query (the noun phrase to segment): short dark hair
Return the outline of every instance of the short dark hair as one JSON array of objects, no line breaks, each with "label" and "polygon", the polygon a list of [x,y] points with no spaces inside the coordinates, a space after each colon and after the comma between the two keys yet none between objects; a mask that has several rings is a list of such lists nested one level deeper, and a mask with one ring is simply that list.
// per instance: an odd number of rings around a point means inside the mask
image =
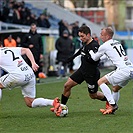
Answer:
[{"label": "short dark hair", "polygon": [[35,23],[31,23],[31,26],[36,26],[36,24]]},{"label": "short dark hair", "polygon": [[84,25],[80,27],[78,31],[79,32],[83,33],[87,35],[89,33],[91,36],[91,31],[89,27],[85,25]]}]

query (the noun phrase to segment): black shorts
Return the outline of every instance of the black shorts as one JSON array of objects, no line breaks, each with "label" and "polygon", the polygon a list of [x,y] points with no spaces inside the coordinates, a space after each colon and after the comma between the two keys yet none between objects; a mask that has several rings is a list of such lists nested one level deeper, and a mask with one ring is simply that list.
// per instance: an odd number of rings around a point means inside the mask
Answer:
[{"label": "black shorts", "polygon": [[83,72],[81,71],[83,70],[79,69],[69,77],[71,78],[71,79],[77,83],[80,84],[84,81],[87,81],[85,82],[89,85],[94,85],[95,87],[92,92],[92,88],[91,91],[89,87],[88,86],[88,91],[91,93],[96,93],[98,90],[98,83],[97,82],[100,77],[100,74],[99,69],[97,69],[93,72],[94,71],[87,72]]}]

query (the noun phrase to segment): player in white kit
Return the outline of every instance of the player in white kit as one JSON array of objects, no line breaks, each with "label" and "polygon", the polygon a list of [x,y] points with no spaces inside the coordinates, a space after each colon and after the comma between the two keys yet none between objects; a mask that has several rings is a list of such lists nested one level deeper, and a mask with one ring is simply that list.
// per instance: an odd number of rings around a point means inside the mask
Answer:
[{"label": "player in white kit", "polygon": [[[6,88],[13,89],[14,87],[21,86],[22,94],[24,97],[25,102],[28,107],[33,107],[31,108],[46,106],[54,106],[55,113],[58,117],[60,115],[61,109],[60,103],[58,97],[53,100],[49,99],[40,98],[36,98],[36,86],[35,88],[36,83],[35,76],[33,70],[36,71],[37,71],[39,67],[35,62],[34,58],[31,52],[28,48],[14,47],[6,48],[8,47],[2,47],[0,43],[0,67],[8,73],[0,78],[0,100],[2,97],[2,89]],[[21,55],[24,55],[25,53],[30,60],[32,65],[32,70],[31,68],[24,60]]]},{"label": "player in white kit", "polygon": [[[100,109],[100,111],[104,114],[111,114],[115,112],[118,108],[117,103],[119,99],[119,90],[127,84],[129,80],[133,78],[133,65],[131,61],[128,58],[122,46],[119,41],[111,39],[113,38],[114,33],[111,27],[106,27],[108,28],[103,28],[101,32],[100,38],[104,43],[99,47],[98,52],[95,53],[92,51],[89,52],[91,56],[92,59],[96,61],[100,59],[100,57],[104,55],[105,54],[112,62],[116,67],[116,70],[104,76],[98,80],[98,84],[108,101],[109,102],[109,106],[107,102],[106,105],[106,109]],[[107,84],[111,84],[113,92],[111,94],[111,91],[107,85]]]}]

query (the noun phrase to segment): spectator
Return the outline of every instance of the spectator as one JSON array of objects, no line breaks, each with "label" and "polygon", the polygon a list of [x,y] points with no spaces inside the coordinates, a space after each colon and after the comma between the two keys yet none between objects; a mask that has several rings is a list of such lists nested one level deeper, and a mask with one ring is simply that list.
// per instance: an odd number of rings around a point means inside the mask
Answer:
[{"label": "spectator", "polygon": [[21,6],[15,5],[14,6],[13,19],[13,23],[16,24],[21,24],[22,23],[21,14]]},{"label": "spectator", "polygon": [[10,23],[12,23],[13,19],[13,13],[14,11],[13,10],[14,2],[9,2],[7,7],[6,4],[3,8],[3,12],[2,17],[3,15],[3,21]]},{"label": "spectator", "polygon": [[16,47],[17,45],[15,39],[12,38],[12,35],[10,35],[5,39],[4,40],[4,46],[7,47]]},{"label": "spectator", "polygon": [[[24,36],[23,40],[22,47],[29,48],[33,54],[34,57],[37,64],[39,65],[40,58],[41,60],[43,57],[43,45],[41,35],[37,33],[37,29],[36,24],[32,23],[31,26],[29,33]],[[41,82],[40,81],[38,74],[39,74],[39,71],[37,71],[36,73],[35,71],[36,79],[37,83]],[[30,61],[26,59],[28,64],[31,66],[31,65]]]},{"label": "spectator", "polygon": [[18,35],[16,39],[17,47],[21,47],[21,39]]},{"label": "spectator", "polygon": [[79,26],[79,21],[76,21],[73,26],[72,32],[73,40],[73,41],[75,45],[75,49],[79,49],[81,47],[80,43],[82,42],[79,40],[78,32]]},{"label": "spectator", "polygon": [[72,29],[72,36],[74,37],[78,37],[78,33],[79,25],[79,21],[76,21],[74,24],[73,28]]},{"label": "spectator", "polygon": [[[73,68],[74,64],[73,60],[69,62],[68,65],[70,73],[73,73],[74,72]],[[73,43],[73,47],[71,53],[72,56],[75,52],[75,43],[73,39],[73,36],[71,35],[69,35],[69,37],[72,41]]]},{"label": "spectator", "polygon": [[[69,34],[67,30],[64,30],[63,32],[63,36],[58,38],[55,44],[55,48],[57,49],[57,61],[59,66],[58,67],[58,73],[59,79],[61,76],[65,77],[66,75],[67,70],[67,66],[66,59],[72,54],[73,50],[73,41],[69,38]],[[64,71],[63,73],[61,72]]]},{"label": "spectator", "polygon": [[64,20],[60,20],[62,21],[59,21],[58,26],[59,24],[59,36],[62,36],[63,35],[63,31],[66,30],[68,31],[68,26],[67,22],[64,21]]},{"label": "spectator", "polygon": [[35,15],[33,13],[29,13],[31,14],[27,16],[26,21],[26,25],[31,25],[33,23],[37,24],[37,20]]},{"label": "spectator", "polygon": [[48,19],[48,16],[47,16],[43,14],[41,14],[38,19],[37,22],[37,23],[39,27],[50,28],[51,25]]}]

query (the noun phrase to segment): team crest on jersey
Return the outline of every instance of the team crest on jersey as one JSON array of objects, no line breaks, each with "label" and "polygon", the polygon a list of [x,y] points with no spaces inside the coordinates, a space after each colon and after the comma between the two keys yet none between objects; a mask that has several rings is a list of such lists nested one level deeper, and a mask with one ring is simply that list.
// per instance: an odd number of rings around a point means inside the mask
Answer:
[{"label": "team crest on jersey", "polygon": [[18,63],[17,67],[18,65],[18,67],[22,65],[23,64],[22,60],[19,60]]},{"label": "team crest on jersey", "polygon": [[127,55],[126,57],[125,55],[124,61],[127,61],[128,59]]}]

